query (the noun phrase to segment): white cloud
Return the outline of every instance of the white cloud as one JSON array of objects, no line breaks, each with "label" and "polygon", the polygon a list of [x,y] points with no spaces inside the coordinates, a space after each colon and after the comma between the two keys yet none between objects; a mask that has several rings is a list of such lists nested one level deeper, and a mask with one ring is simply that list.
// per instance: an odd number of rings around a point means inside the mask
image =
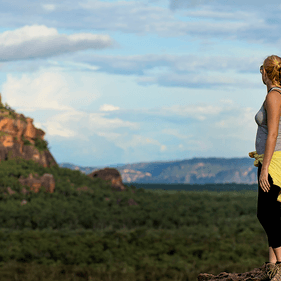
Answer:
[{"label": "white cloud", "polygon": [[46,109],[59,110],[72,110],[72,107],[65,105],[67,104],[68,86],[63,75],[59,73],[46,72],[30,76],[25,74],[20,78],[15,77],[9,74],[7,76],[7,80],[2,86],[2,92],[4,98],[11,107],[16,107],[24,110],[26,107],[30,110]]},{"label": "white cloud", "polygon": [[2,86],[2,95],[11,107],[16,107],[25,110],[25,108],[30,110],[47,109],[63,111],[68,110],[73,110],[75,106],[83,104],[87,105],[88,103],[93,101],[101,95],[96,89],[96,93],[89,92],[84,88],[76,89],[73,83],[71,77],[67,78],[67,75],[59,72],[53,72],[50,70],[47,72],[43,71],[30,75],[24,74],[19,78],[10,74],[7,75],[7,81]]},{"label": "white cloud", "polygon": [[125,127],[137,130],[140,126],[136,123],[125,121],[119,118],[111,118],[113,119],[103,117],[105,113],[92,113],[87,116],[89,124],[88,123],[88,128],[92,129],[94,133],[94,130],[100,130],[100,132],[104,132],[104,130],[111,129],[113,130],[118,128]]},{"label": "white cloud", "polygon": [[114,41],[107,35],[97,35],[89,33],[73,34],[71,35],[59,34],[55,28],[49,28],[43,25],[34,25],[30,26],[26,26],[12,31],[7,31],[0,34],[0,61],[7,61],[47,57],[80,50],[93,49],[103,49],[112,46]]},{"label": "white cloud", "polygon": [[113,111],[118,110],[121,108],[119,107],[108,104],[105,104],[101,106],[99,110],[102,111]]},{"label": "white cloud", "polygon": [[[2,87],[2,103],[6,102],[19,113],[28,114],[28,116],[35,119],[36,124],[45,131],[46,137],[51,136],[57,136],[67,138],[77,138],[89,141],[90,135],[95,134],[110,139],[119,137],[121,136],[113,131],[123,128],[134,130],[139,130],[139,124],[116,118],[106,118],[106,112],[92,113],[88,113],[78,109],[78,105],[89,105],[99,97],[100,93],[95,89],[93,94],[92,82],[87,85],[80,86],[78,82],[74,83],[72,77],[67,77],[67,74],[59,72],[46,72],[43,71],[30,75],[23,74],[20,78],[8,74],[7,80]],[[39,116],[38,120],[32,116]]]},{"label": "white cloud", "polygon": [[59,35],[56,29],[54,28],[49,28],[43,25],[39,26],[40,25],[34,25],[32,26],[25,26],[21,28],[14,30],[10,31],[6,31],[0,34],[0,47],[7,47],[7,46],[11,47],[15,45],[19,45],[24,43],[25,42],[34,40],[38,40],[46,38],[50,38],[55,37]]},{"label": "white cloud", "polygon": [[55,120],[57,121],[48,121],[44,123],[44,127],[45,127],[48,134],[48,136],[58,136],[66,138],[77,137],[79,137],[78,132],[75,132],[75,131],[64,127],[63,124],[60,124],[59,120]]}]

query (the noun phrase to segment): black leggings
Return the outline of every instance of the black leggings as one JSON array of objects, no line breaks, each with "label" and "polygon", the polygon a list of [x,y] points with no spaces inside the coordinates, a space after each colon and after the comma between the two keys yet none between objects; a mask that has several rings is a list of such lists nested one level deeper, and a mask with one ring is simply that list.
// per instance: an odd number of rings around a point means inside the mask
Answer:
[{"label": "black leggings", "polygon": [[[258,183],[258,196],[257,213],[257,217],[259,221],[263,227],[267,235],[269,247],[276,248],[281,247],[281,203],[277,201],[278,194],[280,190],[280,187],[273,184],[273,181],[270,175],[268,175],[268,179],[270,186],[269,192],[264,192]],[[259,162],[258,173],[258,182],[260,175],[262,165]]]}]

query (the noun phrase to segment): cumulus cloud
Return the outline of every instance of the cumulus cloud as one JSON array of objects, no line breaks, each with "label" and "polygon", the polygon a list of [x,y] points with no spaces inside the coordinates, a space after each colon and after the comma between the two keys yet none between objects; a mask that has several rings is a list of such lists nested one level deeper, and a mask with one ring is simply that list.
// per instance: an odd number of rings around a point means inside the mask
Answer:
[{"label": "cumulus cloud", "polygon": [[26,59],[47,57],[80,50],[93,49],[101,49],[111,47],[114,42],[108,35],[97,35],[89,33],[72,34],[72,35],[59,34],[55,28],[49,28],[43,25],[33,25],[31,26],[27,26],[11,31],[6,31],[0,34],[0,61],[4,62],[6,61],[21,60]]},{"label": "cumulus cloud", "polygon": [[[110,130],[114,130],[122,128],[128,128],[134,130],[139,129],[138,124],[118,118],[107,118],[106,113],[87,113],[79,109],[79,107],[87,105],[99,98],[100,94],[97,89],[92,90],[92,83],[84,84],[72,83],[72,78],[61,72],[52,72],[40,71],[42,72],[29,75],[26,74],[19,77],[8,75],[7,81],[3,84],[2,91],[2,101],[6,102],[19,113],[27,114],[31,117],[39,114],[39,119],[36,119],[37,124],[40,124],[48,136],[60,136],[66,138],[71,138],[75,137],[81,139],[88,140],[88,136],[87,132],[99,133],[100,134],[106,133]],[[105,109],[111,108],[109,104],[101,107]]]},{"label": "cumulus cloud", "polygon": [[9,105],[12,107],[18,108],[25,111],[45,110],[66,111],[72,111],[74,107],[86,105],[97,99],[101,95],[97,90],[89,91],[86,87],[89,85],[81,85],[73,83],[72,78],[60,72],[50,70],[48,71],[41,71],[31,75],[25,74],[20,77],[8,74],[6,82],[2,86],[2,95]]}]

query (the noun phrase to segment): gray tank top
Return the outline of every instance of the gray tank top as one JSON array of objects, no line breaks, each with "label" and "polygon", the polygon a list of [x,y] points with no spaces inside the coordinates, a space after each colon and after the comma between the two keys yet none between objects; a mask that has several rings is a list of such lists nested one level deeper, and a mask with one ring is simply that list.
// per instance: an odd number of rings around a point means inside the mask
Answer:
[{"label": "gray tank top", "polygon": [[[255,146],[255,148],[258,154],[264,154],[266,141],[267,139],[268,132],[267,121],[267,115],[266,111],[264,107],[264,102],[260,109],[255,116],[255,120],[258,126],[256,137]],[[279,121],[278,135],[274,151],[281,151],[281,115]],[[275,87],[270,90],[270,91],[274,90],[278,90],[281,94],[281,88]]]}]

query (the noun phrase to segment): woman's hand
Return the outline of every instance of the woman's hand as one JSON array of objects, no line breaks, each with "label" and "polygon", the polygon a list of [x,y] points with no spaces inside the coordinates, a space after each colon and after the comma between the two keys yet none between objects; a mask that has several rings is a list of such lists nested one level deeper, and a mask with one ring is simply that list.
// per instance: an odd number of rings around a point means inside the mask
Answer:
[{"label": "woman's hand", "polygon": [[268,171],[264,170],[261,170],[260,176],[259,179],[259,184],[262,189],[264,192],[268,192],[270,189],[270,185],[268,181]]}]

